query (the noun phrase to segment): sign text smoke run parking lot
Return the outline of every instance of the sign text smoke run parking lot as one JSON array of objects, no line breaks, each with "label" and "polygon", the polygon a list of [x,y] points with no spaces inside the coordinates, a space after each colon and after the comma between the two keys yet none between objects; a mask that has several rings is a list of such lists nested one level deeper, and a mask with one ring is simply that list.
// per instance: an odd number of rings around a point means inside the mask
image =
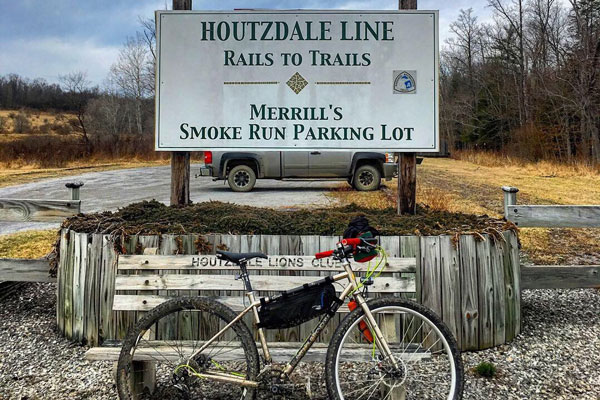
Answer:
[{"label": "sign text smoke run parking lot", "polygon": [[237,11],[233,12],[159,11],[156,13],[158,41],[156,149],[173,151],[242,149],[269,150],[370,150],[434,152],[438,150],[438,15],[436,11]]}]

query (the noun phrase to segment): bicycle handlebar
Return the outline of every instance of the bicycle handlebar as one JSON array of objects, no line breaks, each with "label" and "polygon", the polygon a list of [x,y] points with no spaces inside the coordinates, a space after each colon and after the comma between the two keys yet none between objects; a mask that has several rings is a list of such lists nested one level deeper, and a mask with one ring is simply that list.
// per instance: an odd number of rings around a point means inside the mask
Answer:
[{"label": "bicycle handlebar", "polygon": [[344,239],[340,242],[344,245],[347,245],[356,246],[361,244],[362,240],[363,239],[357,238],[346,238],[348,239]]},{"label": "bicycle handlebar", "polygon": [[[355,251],[357,246],[365,246],[373,248],[376,246],[361,238],[345,238],[340,243],[344,246],[352,246]],[[322,252],[315,254],[315,258],[318,259],[329,257],[333,255],[335,250],[331,250]]]},{"label": "bicycle handlebar", "polygon": [[318,259],[329,257],[332,255],[333,255],[334,250],[330,250],[328,251],[317,253],[315,254],[315,258]]}]

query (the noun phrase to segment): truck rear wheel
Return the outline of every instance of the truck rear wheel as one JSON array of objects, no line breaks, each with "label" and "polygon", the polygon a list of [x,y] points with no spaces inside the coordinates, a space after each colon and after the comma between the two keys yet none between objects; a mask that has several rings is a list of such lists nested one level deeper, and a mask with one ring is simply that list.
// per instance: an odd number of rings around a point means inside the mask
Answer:
[{"label": "truck rear wheel", "polygon": [[254,170],[249,166],[245,165],[237,165],[230,170],[228,177],[228,183],[231,189],[236,192],[247,192],[252,190],[255,185],[256,181],[256,174]]},{"label": "truck rear wheel", "polygon": [[379,170],[375,166],[371,165],[362,165],[356,169],[353,181],[356,190],[363,191],[371,191],[379,189],[381,178],[381,174]]}]

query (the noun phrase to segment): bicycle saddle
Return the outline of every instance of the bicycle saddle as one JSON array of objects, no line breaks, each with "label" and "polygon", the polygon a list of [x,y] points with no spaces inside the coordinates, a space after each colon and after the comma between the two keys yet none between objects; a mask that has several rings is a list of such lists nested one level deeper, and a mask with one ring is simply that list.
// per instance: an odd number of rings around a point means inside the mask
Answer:
[{"label": "bicycle saddle", "polygon": [[261,258],[265,259],[269,258],[265,254],[260,252],[238,253],[229,252],[225,251],[217,250],[217,258],[226,260],[236,264],[239,264],[243,262],[246,262],[254,258]]}]

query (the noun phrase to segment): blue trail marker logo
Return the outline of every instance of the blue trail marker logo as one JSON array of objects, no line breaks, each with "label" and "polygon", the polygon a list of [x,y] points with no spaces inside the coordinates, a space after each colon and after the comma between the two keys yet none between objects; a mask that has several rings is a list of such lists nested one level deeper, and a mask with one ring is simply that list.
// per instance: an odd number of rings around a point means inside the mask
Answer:
[{"label": "blue trail marker logo", "polygon": [[416,71],[396,70],[398,71],[393,71],[393,94],[412,94],[416,93]]}]

